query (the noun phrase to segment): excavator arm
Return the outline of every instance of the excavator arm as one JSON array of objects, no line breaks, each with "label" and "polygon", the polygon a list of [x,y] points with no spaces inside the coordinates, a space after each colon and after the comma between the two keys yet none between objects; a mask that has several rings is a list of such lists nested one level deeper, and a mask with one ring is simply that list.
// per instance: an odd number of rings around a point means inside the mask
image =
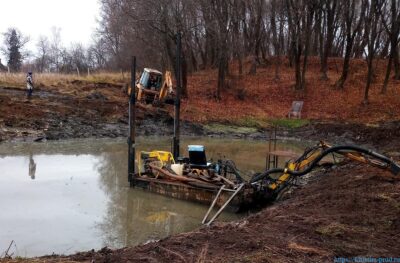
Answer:
[{"label": "excavator arm", "polygon": [[[317,167],[320,161],[329,154],[337,154],[349,159],[363,163],[369,164],[384,169],[388,170],[395,175],[400,175],[400,165],[388,157],[362,147],[349,145],[337,146],[331,146],[321,141],[319,144],[306,150],[300,157],[293,161],[287,163],[285,168],[276,168],[268,170],[260,174],[255,175],[250,182],[253,185],[267,189],[271,195],[275,196],[288,185],[288,183],[296,177],[305,175]],[[282,174],[276,179],[270,176],[273,174]]]}]

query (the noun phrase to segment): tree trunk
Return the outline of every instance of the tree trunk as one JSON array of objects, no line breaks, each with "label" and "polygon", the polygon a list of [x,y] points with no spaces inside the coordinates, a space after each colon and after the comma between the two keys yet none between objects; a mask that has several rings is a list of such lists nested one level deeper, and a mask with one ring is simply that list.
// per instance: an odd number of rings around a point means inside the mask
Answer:
[{"label": "tree trunk", "polygon": [[216,97],[217,100],[221,100],[221,92],[224,87],[225,79],[226,65],[225,58],[226,57],[222,56],[219,61],[218,74],[218,81]]},{"label": "tree trunk", "polygon": [[239,55],[238,60],[239,68],[238,66],[238,71],[239,75],[242,75],[243,73],[243,60],[241,55]]},{"label": "tree trunk", "polygon": [[393,62],[394,66],[395,76],[394,75],[395,80],[400,80],[400,67],[399,56],[399,52],[397,48],[394,48],[394,53]]},{"label": "tree trunk", "polygon": [[272,34],[275,57],[275,80],[277,80],[281,77],[279,77],[280,57],[280,48],[279,44],[277,27],[276,22],[276,18],[275,20],[276,14],[276,0],[275,0],[271,2],[271,16],[270,21]]},{"label": "tree trunk", "polygon": [[335,87],[339,89],[343,89],[344,88],[344,84],[347,79],[349,69],[350,59],[353,42],[353,40],[352,39],[348,39],[346,44],[346,48],[345,53],[343,67],[341,76],[337,82],[335,83]]},{"label": "tree trunk", "polygon": [[368,58],[368,66],[367,81],[364,96],[363,104],[365,104],[365,105],[369,103],[369,91],[373,76],[373,56],[371,53],[371,57]]},{"label": "tree trunk", "polygon": [[251,75],[255,75],[257,70],[257,60],[256,56],[253,56],[251,66],[248,74]]},{"label": "tree trunk", "polygon": [[312,8],[307,12],[309,12],[307,15],[305,19],[306,23],[305,24],[306,28],[305,31],[306,37],[305,35],[304,51],[303,66],[302,70],[301,83],[301,89],[305,89],[306,87],[306,80],[305,76],[307,69],[308,55],[309,49],[309,45],[311,32],[312,22],[314,14]]},{"label": "tree trunk", "polygon": [[296,81],[295,88],[296,90],[300,90],[302,89],[302,85],[301,64],[301,47],[302,46],[298,45],[295,51],[295,56],[294,54],[295,60],[294,58],[295,70],[295,75]]},{"label": "tree trunk", "polygon": [[330,55],[335,32],[334,27],[336,11],[336,6],[337,0],[329,0],[331,1],[326,1],[327,5],[327,10],[326,14],[327,18],[326,29],[326,38],[323,55],[322,59],[321,70],[321,79],[326,80],[328,80],[327,72],[328,70],[328,58]]},{"label": "tree trunk", "polygon": [[389,56],[389,58],[386,72],[385,76],[384,83],[381,90],[381,94],[385,94],[387,91],[387,87],[390,75],[391,69],[392,60],[392,56]]},{"label": "tree trunk", "polygon": [[182,53],[182,73],[181,71],[182,77],[182,94],[181,92],[182,97],[186,98],[188,97],[187,84],[187,80],[188,68],[186,58],[183,51],[181,51]]}]

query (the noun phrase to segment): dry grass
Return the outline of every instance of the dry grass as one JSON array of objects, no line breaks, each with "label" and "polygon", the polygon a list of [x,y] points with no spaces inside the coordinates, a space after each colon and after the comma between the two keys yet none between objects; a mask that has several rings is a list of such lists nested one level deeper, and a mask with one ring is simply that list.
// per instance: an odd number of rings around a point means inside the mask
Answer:
[{"label": "dry grass", "polygon": [[[124,83],[130,81],[130,73],[124,72],[120,73],[104,72],[100,72],[87,75],[89,74],[82,74],[79,76],[76,74],[45,73],[33,73],[34,81],[37,85],[46,86],[54,86],[74,81],[76,80],[94,83],[104,82],[111,83]],[[13,87],[25,87],[26,79],[26,73],[0,73],[0,85],[4,86]]]}]

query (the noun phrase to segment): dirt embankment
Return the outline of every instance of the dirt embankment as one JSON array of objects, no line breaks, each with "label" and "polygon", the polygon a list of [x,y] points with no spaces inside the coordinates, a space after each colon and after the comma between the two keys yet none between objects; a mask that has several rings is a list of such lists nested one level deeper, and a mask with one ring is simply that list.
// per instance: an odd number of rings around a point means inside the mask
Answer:
[{"label": "dirt embankment", "polygon": [[[232,62],[225,88],[221,90],[222,98],[218,102],[214,96],[217,84],[217,69],[210,69],[194,73],[188,77],[187,97],[182,100],[181,113],[183,124],[182,133],[187,134],[238,137],[248,137],[256,139],[266,139],[265,129],[271,124],[271,120],[285,120],[293,101],[298,100],[305,101],[301,118],[312,121],[309,125],[296,129],[287,129],[286,135],[309,139],[332,139],[336,142],[347,141],[367,143],[372,140],[372,144],[391,133],[397,139],[400,122],[400,81],[391,78],[387,94],[380,94],[387,62],[379,59],[376,64],[376,75],[370,90],[370,103],[366,105],[361,104],[364,92],[366,71],[365,61],[357,59],[351,61],[349,77],[343,90],[334,89],[334,83],[340,77],[341,59],[329,59],[329,80],[320,80],[319,59],[311,56],[307,74],[307,88],[303,91],[294,91],[293,69],[289,67],[288,61],[283,60],[279,80],[275,79],[274,57],[266,64],[260,65],[255,75],[237,75],[237,65]],[[100,81],[93,78],[76,78],[71,75],[54,75],[38,74],[38,81],[31,101],[26,100],[23,76],[0,76],[0,142],[6,140],[31,140],[98,137],[109,137],[126,136],[128,129],[128,99],[123,83],[128,81],[118,74],[103,74]],[[172,133],[173,119],[173,107],[169,105],[162,108],[143,109],[137,108],[138,121],[137,135],[147,134],[168,135]],[[233,129],[223,131],[206,129],[210,123],[233,125]],[[244,65],[246,69],[251,66],[249,60]],[[245,131],[237,127],[252,128]]]},{"label": "dirt embankment", "polygon": [[[73,138],[102,137],[126,137],[128,132],[128,98],[122,84],[103,83],[94,83],[78,80],[63,83],[58,87],[41,85],[36,88],[31,100],[26,100],[26,94],[24,88],[6,87],[0,87],[0,142],[5,140],[28,141],[55,140]],[[338,144],[349,143],[356,143],[394,150],[400,145],[400,121],[385,122],[368,125],[351,122],[341,122],[314,120],[308,124],[299,128],[280,128],[278,134],[285,137],[315,140],[324,139]],[[150,106],[137,108],[137,125],[136,134],[141,135],[171,135],[173,130],[173,121],[172,117],[173,109],[171,105],[166,105],[160,108]],[[239,138],[268,139],[268,127],[261,128],[253,127],[244,128],[239,126],[219,125],[217,129],[210,128],[202,123],[182,121],[182,133],[188,135],[200,135]]]},{"label": "dirt embankment", "polygon": [[380,151],[389,152],[391,153],[400,151],[400,121],[381,122],[372,125],[357,123],[333,122],[315,121],[306,126],[296,129],[283,131],[280,133],[290,137],[303,138],[316,141],[321,140],[325,140],[334,144],[357,144],[377,149]]},{"label": "dirt embankment", "polygon": [[[400,178],[380,169],[353,163],[349,163],[329,170],[319,172],[304,186],[300,186],[282,201],[244,219],[229,223],[218,223],[208,228],[204,227],[191,232],[177,235],[155,242],[135,247],[112,250],[105,248],[97,252],[93,251],[79,253],[66,257],[53,256],[34,259],[38,262],[333,262],[336,257],[351,258],[355,256],[376,257],[399,257],[400,245],[398,241],[400,230]],[[20,262],[20,261],[7,261],[3,262]]]},{"label": "dirt embankment", "polygon": [[[0,141],[10,140],[39,141],[44,139],[51,140],[74,138],[103,137],[115,137],[128,136],[128,97],[122,84],[102,83],[94,83],[78,80],[62,83],[58,86],[46,86],[42,84],[35,88],[32,99],[28,100],[24,88],[0,87]],[[164,135],[171,134],[173,121],[166,108],[150,107],[138,107],[136,112],[137,116],[137,135]],[[183,121],[183,130],[189,133],[194,133],[200,129],[194,125],[189,125]]]}]

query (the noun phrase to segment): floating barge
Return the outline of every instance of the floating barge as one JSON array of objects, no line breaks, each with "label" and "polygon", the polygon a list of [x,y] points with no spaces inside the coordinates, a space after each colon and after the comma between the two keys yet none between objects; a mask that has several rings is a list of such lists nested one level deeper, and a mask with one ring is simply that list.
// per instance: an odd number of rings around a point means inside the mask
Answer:
[{"label": "floating barge", "polygon": [[[220,193],[219,198],[216,197],[220,189],[207,189],[190,185],[183,183],[170,181],[142,176],[135,174],[131,182],[132,186],[141,188],[154,193],[183,200],[189,201],[209,206],[216,199],[215,206],[222,207],[230,199],[234,192],[234,190],[226,189]],[[231,201],[227,204],[227,208],[229,211],[236,212],[245,209],[254,203],[253,193],[254,195],[253,188],[248,188],[244,185],[244,189],[236,194]]]}]

